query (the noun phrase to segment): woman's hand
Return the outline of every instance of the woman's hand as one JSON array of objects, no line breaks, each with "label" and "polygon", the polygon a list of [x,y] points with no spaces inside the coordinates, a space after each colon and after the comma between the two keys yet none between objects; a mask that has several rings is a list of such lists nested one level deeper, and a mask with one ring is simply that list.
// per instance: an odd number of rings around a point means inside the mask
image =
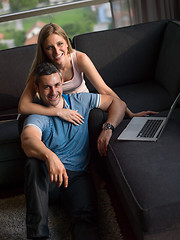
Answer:
[{"label": "woman's hand", "polygon": [[158,113],[159,112],[151,111],[140,111],[142,112],[135,113],[134,112],[132,117],[145,117],[150,115],[154,115]]},{"label": "woman's hand", "polygon": [[126,113],[129,118],[138,117],[145,117],[150,115],[154,115],[158,113],[159,112],[151,111],[142,111],[137,113],[133,113],[128,107],[126,109]]},{"label": "woman's hand", "polygon": [[65,109],[64,108],[62,109],[59,108],[59,110],[57,107],[56,112],[57,116],[67,121],[72,123],[77,126],[77,125],[81,125],[83,123],[83,119],[84,119],[82,115],[78,113],[78,111],[77,110]]}]

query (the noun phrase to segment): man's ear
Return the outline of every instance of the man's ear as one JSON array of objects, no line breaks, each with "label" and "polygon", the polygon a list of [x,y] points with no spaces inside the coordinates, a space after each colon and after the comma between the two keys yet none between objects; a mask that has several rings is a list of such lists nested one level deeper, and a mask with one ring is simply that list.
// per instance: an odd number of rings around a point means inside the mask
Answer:
[{"label": "man's ear", "polygon": [[40,100],[39,87],[35,84],[34,83],[35,93],[36,91],[35,95],[35,99],[38,98],[36,99]]},{"label": "man's ear", "polygon": [[34,86],[36,93],[39,93],[39,89],[37,85],[35,83]]}]

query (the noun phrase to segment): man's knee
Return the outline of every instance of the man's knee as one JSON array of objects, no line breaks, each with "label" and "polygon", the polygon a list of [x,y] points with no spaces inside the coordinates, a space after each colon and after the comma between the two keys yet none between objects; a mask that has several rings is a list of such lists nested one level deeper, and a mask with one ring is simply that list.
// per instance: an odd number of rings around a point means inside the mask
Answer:
[{"label": "man's knee", "polygon": [[25,181],[26,185],[29,181],[38,180],[40,179],[38,178],[42,178],[44,179],[48,176],[48,172],[47,167],[44,161],[36,159],[37,158],[28,158],[25,166]]},{"label": "man's knee", "polygon": [[25,166],[25,172],[26,174],[35,173],[39,168],[38,164],[39,165],[40,164],[39,161],[41,161],[35,158],[27,158]]},{"label": "man's knee", "polygon": [[107,117],[105,111],[104,113],[101,109],[95,108],[90,111],[88,125],[89,126],[89,130],[90,134],[95,135],[96,138],[99,134],[102,128],[102,124],[105,122]]}]

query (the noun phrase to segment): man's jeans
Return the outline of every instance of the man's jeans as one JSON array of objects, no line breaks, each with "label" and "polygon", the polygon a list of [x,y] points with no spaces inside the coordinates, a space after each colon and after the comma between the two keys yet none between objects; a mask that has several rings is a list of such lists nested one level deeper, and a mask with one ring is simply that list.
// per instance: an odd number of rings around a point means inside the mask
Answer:
[{"label": "man's jeans", "polygon": [[64,188],[62,185],[59,189],[56,183],[51,183],[50,180],[48,171],[45,162],[37,159],[29,158],[27,161],[25,169],[25,185],[26,207],[27,211],[26,216],[27,234],[27,238],[30,239],[38,237],[49,237],[48,218],[48,206],[50,202],[56,201],[60,196],[61,200],[61,203],[64,204],[72,220],[72,232],[73,240],[98,240],[97,221],[97,205],[96,192],[94,186],[90,177],[87,171],[77,172],[67,171],[69,179],[68,187]]}]

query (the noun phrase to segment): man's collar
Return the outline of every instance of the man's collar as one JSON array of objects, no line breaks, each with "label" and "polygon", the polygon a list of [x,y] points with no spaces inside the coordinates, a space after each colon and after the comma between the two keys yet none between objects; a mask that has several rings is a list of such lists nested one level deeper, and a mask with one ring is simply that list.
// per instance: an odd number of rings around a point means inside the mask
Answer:
[{"label": "man's collar", "polygon": [[69,96],[64,94],[62,94],[62,96],[64,99],[64,108],[69,109],[70,107]]},{"label": "man's collar", "polygon": [[[62,96],[64,100],[64,106],[63,107],[67,109],[70,109],[70,105],[69,96],[65,94],[62,94]],[[46,106],[43,102],[41,98],[38,99],[37,97],[33,102],[35,103],[39,103],[38,104]]]}]

